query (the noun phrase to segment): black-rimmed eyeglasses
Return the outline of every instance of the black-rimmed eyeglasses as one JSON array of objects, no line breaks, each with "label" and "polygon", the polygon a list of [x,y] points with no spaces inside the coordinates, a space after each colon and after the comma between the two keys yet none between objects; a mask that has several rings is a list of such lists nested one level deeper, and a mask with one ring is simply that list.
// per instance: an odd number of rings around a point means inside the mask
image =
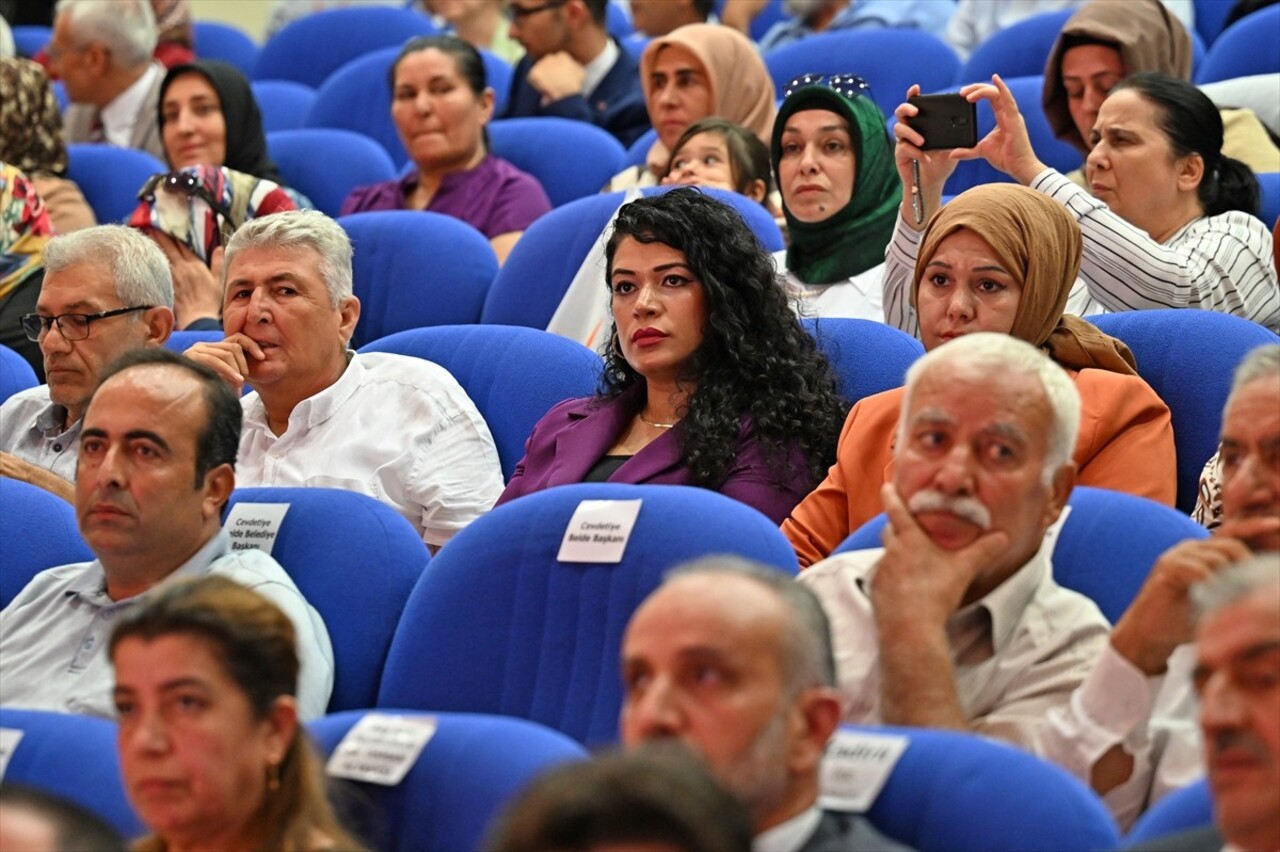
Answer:
[{"label": "black-rimmed eyeglasses", "polygon": [[507,5],[506,14],[509,20],[514,22],[530,15],[560,7],[565,5],[569,0],[550,0],[537,6],[521,7],[513,5]]},{"label": "black-rimmed eyeglasses", "polygon": [[828,88],[848,98],[865,97],[872,97],[870,84],[861,76],[853,74],[836,74],[830,75],[813,73],[796,76],[783,87],[783,98],[788,97],[800,89],[811,86],[820,86]]},{"label": "black-rimmed eyeglasses", "polygon": [[21,319],[21,326],[30,341],[39,341],[55,323],[64,339],[72,341],[88,339],[91,323],[98,320],[139,311],[147,310],[155,306],[147,305],[139,305],[90,314],[68,313],[52,317],[35,314],[24,315]]}]

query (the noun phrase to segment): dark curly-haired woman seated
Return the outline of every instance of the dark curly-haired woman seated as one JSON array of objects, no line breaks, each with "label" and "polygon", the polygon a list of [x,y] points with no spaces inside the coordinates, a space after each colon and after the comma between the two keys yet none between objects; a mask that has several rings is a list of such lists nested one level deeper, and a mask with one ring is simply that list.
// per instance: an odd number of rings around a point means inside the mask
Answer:
[{"label": "dark curly-haired woman seated", "polygon": [[693,485],[716,490],[756,508],[780,522],[824,474],[831,462],[843,414],[831,370],[789,307],[768,255],[736,211],[696,189],[680,189],[635,201],[621,208],[606,248],[606,275],[614,324],[605,347],[606,367],[600,392],[592,398],[570,400],[557,405],[537,424],[500,503],[551,486],[585,481]]}]

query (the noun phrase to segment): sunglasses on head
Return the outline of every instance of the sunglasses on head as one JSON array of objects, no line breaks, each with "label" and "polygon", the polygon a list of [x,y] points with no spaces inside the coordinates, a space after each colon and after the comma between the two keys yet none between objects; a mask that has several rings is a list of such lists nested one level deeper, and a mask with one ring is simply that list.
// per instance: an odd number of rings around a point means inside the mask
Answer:
[{"label": "sunglasses on head", "polygon": [[216,214],[229,221],[231,213],[225,205],[209,191],[197,173],[182,171],[177,171],[164,174],[157,174],[148,179],[138,194],[138,199],[153,203],[157,189],[181,193],[190,198],[197,198],[206,202]]},{"label": "sunglasses on head", "polygon": [[787,83],[783,88],[783,98],[790,97],[794,92],[806,87],[815,86],[821,86],[832,90],[848,98],[871,97],[871,86],[863,77],[853,74],[826,74],[810,73],[797,76]]}]

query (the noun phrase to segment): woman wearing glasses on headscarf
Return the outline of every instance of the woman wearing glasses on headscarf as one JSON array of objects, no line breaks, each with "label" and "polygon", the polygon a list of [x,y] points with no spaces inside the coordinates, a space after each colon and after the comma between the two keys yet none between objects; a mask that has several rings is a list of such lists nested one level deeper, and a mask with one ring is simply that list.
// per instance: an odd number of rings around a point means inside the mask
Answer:
[{"label": "woman wearing glasses on headscarf", "polygon": [[776,112],[774,84],[752,42],[732,28],[710,24],[688,24],[650,42],[641,57],[641,81],[650,122],[657,135],[643,165],[631,167],[615,176],[605,190],[615,191],[658,185],[668,170],[671,152],[685,130],[697,120],[714,116],[745,126],[767,145]]},{"label": "woman wearing glasses on headscarf", "polygon": [[[927,352],[954,338],[974,332],[1002,332],[1037,346],[1068,372],[1081,396],[1081,429],[1072,457],[1077,467],[1076,483],[1136,494],[1172,506],[1176,492],[1175,450],[1169,409],[1137,373],[1132,355],[1124,344],[1063,310],[1081,262],[1082,236],[1074,218],[1060,205],[1028,188],[997,182],[966,191],[933,216],[924,232],[911,277],[910,301],[919,318],[920,336]],[[826,557],[854,530],[883,510],[879,487],[892,479],[894,445],[904,389],[899,388],[864,398],[851,411],[841,432],[836,462],[816,490],[798,505],[782,526],[804,567]]]},{"label": "woman wearing glasses on headscarf", "polygon": [[23,171],[43,200],[54,229],[59,233],[66,233],[97,224],[94,213],[77,185],[66,177],[68,160],[60,110],[45,70],[34,62],[21,58],[0,58],[0,160]]},{"label": "woman wearing glasses on headscarf", "polygon": [[885,248],[891,236],[902,185],[895,171],[885,121],[862,78],[852,75],[805,75],[790,82],[773,131],[771,154],[789,233],[789,247],[774,256],[780,272],[784,273],[805,314],[830,317],[854,317],[883,322],[880,281]]}]

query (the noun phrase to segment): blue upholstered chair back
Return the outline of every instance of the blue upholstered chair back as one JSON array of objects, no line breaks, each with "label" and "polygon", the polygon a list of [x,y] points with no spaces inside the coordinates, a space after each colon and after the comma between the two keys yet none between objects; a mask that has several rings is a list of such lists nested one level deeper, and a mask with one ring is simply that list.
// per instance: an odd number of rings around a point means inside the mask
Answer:
[{"label": "blue upholstered chair back", "polygon": [[395,168],[385,150],[375,141],[359,133],[331,128],[306,127],[267,133],[268,148],[286,184],[309,198],[317,208],[330,217],[336,217],[346,197],[354,188],[396,178]]},{"label": "blue upholstered chair back", "polygon": [[192,22],[195,54],[201,59],[210,59],[223,61],[234,66],[247,78],[253,74],[260,52],[258,44],[247,34],[237,26],[215,21],[204,21],[198,20]]},{"label": "blue upholstered chair back", "polygon": [[961,64],[953,49],[938,37],[920,30],[901,28],[868,28],[816,34],[771,51],[763,56],[779,98],[783,97],[785,85],[799,75],[810,73],[831,74],[850,73],[862,76],[871,86],[873,99],[886,117],[891,116],[911,85],[919,83],[923,92],[938,91],[952,85]]},{"label": "blue upholstered chair back", "polygon": [[835,371],[841,396],[851,406],[865,397],[901,386],[910,365],[924,353],[922,344],[915,338],[893,327],[868,320],[848,318],[805,318],[803,323]]},{"label": "blue upholstered chair back", "polygon": [[411,37],[436,33],[437,29],[426,15],[412,9],[362,4],[358,7],[330,9],[305,16],[286,25],[263,45],[253,75],[254,80],[276,79],[291,80],[318,89],[328,76],[348,61],[378,49],[401,45]]},{"label": "blue upholstered chair back", "polygon": [[[714,492],[685,486],[578,484],[557,487],[521,497],[473,521],[437,554],[414,590],[393,640],[377,706],[503,714],[537,721],[590,745],[615,742],[622,695],[619,667],[620,640],[631,614],[672,566],[702,555],[732,553],[792,573],[797,569],[794,552],[773,523],[758,511]],[[559,563],[557,555],[569,521],[582,500],[640,500],[644,501],[621,564]]]},{"label": "blue upholstered chair back", "polygon": [[554,207],[574,200],[598,194],[614,175],[621,171],[626,152],[619,141],[605,130],[582,121],[551,117],[514,118],[491,122],[488,127],[492,153],[535,177],[543,187]]},{"label": "blue upholstered chair back", "polygon": [[128,840],[146,832],[128,801],[120,774],[114,722],[100,718],[12,708],[0,708],[0,728],[21,730],[24,734],[11,756],[4,775],[4,781],[31,787],[71,801],[94,813]]},{"label": "blue upholstered chair back", "polygon": [[297,129],[305,125],[305,120],[313,105],[316,97],[315,90],[303,84],[284,80],[264,80],[251,83],[253,94],[259,106],[263,121],[264,132]]},{"label": "blue upholstered chair back", "polygon": [[100,224],[122,223],[138,205],[137,194],[151,175],[168,171],[168,167],[161,161],[145,151],[102,144],[70,144],[68,148],[68,170],[66,176],[79,186]]},{"label": "blue upholstered chair back", "polygon": [[328,707],[331,712],[373,706],[385,657],[404,603],[430,557],[415,529],[393,509],[369,497],[351,492],[324,488],[241,488],[234,491],[227,508],[240,503],[285,503],[290,505],[275,541],[272,556],[280,563],[325,623],[333,646],[335,665],[334,690]]},{"label": "blue upholstered chair back", "polygon": [[[976,47],[958,71],[955,81],[956,86],[974,82],[989,82],[993,73],[999,73],[1003,79],[1018,77],[1043,75],[1048,57],[1062,27],[1076,10],[1066,9],[1030,16],[994,33]],[[1025,112],[1029,105],[1019,99],[1020,108]]]},{"label": "blue upholstered chair back", "polygon": [[1280,343],[1280,337],[1256,323],[1225,313],[1188,309],[1164,309],[1100,315],[1088,318],[1096,327],[1128,344],[1136,359],[1139,373],[1170,408],[1176,448],[1178,485],[1177,507],[1188,514],[1194,507],[1198,492],[1198,481],[1204,465],[1216,450],[1221,426],[1221,417],[1235,369],[1251,349],[1269,343]]},{"label": "blue upholstered chair back", "polygon": [[40,383],[30,364],[18,353],[6,346],[0,345],[0,404],[17,392],[35,387]]},{"label": "blue upholstered chair back", "polygon": [[1213,802],[1206,780],[1201,779],[1181,789],[1169,793],[1140,817],[1125,839],[1126,846],[1148,841],[1167,835],[1204,827],[1214,823]]},{"label": "blue upholstered chair back", "polygon": [[1254,75],[1280,72],[1280,51],[1277,47],[1277,35],[1280,31],[1280,6],[1269,6],[1249,14],[1233,23],[1214,40],[1195,73],[1195,82],[1202,84]]},{"label": "blue upholstered chair back", "polygon": [[881,832],[921,852],[1019,852],[1030,849],[1091,850],[1114,848],[1120,837],[1105,807],[1093,792],[1061,769],[1013,747],[961,732],[887,727],[855,730],[870,734],[883,733],[905,735],[911,741],[867,815]]},{"label": "blue upholstered chair back", "polygon": [[602,368],[600,356],[574,341],[537,329],[492,325],[459,325],[410,330],[377,340],[362,348],[367,352],[388,352],[419,357],[445,367],[466,391],[492,432],[506,480],[524,455],[525,443],[536,424],[552,406],[566,399],[591,395],[596,390]]},{"label": "blue upholstered chair back", "polygon": [[454,217],[423,211],[380,211],[348,215],[338,220],[352,240],[355,252],[353,259],[354,292],[361,302],[361,314],[351,346],[356,347],[400,331],[429,326],[478,323],[487,293],[499,267],[489,241],[477,229]]},{"label": "blue upholstered chair back", "polygon": [[[418,852],[422,850],[479,850],[487,826],[516,793],[543,771],[565,762],[588,759],[581,746],[562,734],[531,722],[504,717],[454,713],[432,713],[438,727],[404,780],[394,787],[352,782],[366,806],[351,825],[375,848],[392,852]],[[307,728],[323,754],[331,754],[348,730],[368,712],[359,709],[314,720]]]},{"label": "blue upholstered chair back", "polygon": [[[1069,501],[1071,512],[1059,536],[1053,557],[1054,576],[1058,583],[1092,599],[1113,624],[1128,607],[1159,555],[1179,541],[1207,537],[1207,531],[1181,513],[1145,498],[1109,490],[1078,486],[1073,491]],[[836,553],[879,547],[886,515],[880,514],[852,533],[837,549]]]},{"label": "blue upholstered chair back", "polygon": [[94,560],[94,555],[79,534],[74,507],[70,503],[38,487],[7,477],[0,477],[0,551],[0,608],[7,606],[35,575],[46,569],[61,565]]}]

